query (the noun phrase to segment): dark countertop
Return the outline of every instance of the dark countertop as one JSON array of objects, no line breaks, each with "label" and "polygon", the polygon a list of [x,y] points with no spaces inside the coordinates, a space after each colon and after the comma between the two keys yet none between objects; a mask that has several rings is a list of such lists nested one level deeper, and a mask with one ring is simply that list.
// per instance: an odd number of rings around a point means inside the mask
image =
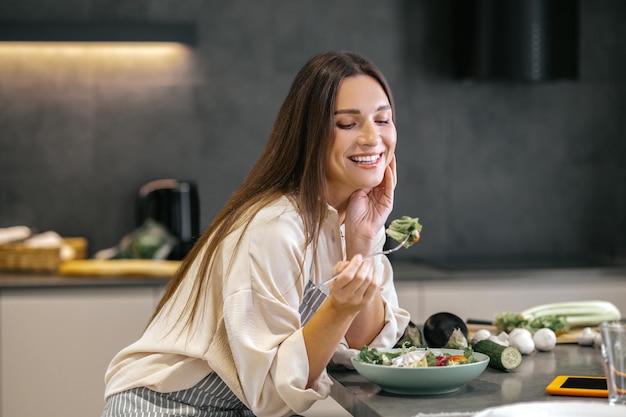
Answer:
[{"label": "dark countertop", "polygon": [[63,288],[85,288],[108,287],[136,287],[140,286],[147,287],[158,287],[166,285],[170,278],[166,277],[126,276],[62,276],[54,274],[16,273],[4,272],[0,274],[0,290],[15,289],[40,289]]},{"label": "dark countertop", "polygon": [[595,278],[617,279],[626,281],[626,266],[622,265],[609,266],[589,265],[574,266],[568,265],[557,265],[553,266],[536,264],[509,266],[504,265],[482,266],[469,266],[462,268],[457,268],[433,265],[428,263],[396,261],[391,260],[394,270],[394,280],[399,281],[415,280],[420,281],[432,281],[472,279],[501,279],[525,277],[538,279],[567,277],[569,281],[580,279],[588,279],[591,275]]},{"label": "dark countertop", "polygon": [[450,394],[423,396],[408,396],[385,393],[378,385],[370,382],[355,371],[334,371],[330,373],[334,383],[330,393],[334,399],[354,416],[365,417],[400,417],[449,415],[457,415],[470,416],[485,408],[518,402],[539,401],[568,401],[576,400],[585,401],[608,402],[607,398],[552,396],[546,393],[546,386],[558,375],[578,375],[603,376],[603,362],[600,350],[592,347],[581,347],[575,344],[558,345],[553,352],[536,352],[523,358],[522,365],[513,371],[505,372],[488,368],[476,379],[460,388],[460,390]]}]

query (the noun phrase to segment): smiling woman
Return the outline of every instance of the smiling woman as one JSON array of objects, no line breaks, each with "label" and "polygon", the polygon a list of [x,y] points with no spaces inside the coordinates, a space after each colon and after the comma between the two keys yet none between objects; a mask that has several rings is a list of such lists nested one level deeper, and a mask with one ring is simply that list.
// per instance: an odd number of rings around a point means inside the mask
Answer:
[{"label": "smiling woman", "polygon": [[[193,414],[199,416],[285,416],[306,411],[312,404],[329,396],[331,382],[326,369],[329,362],[349,366],[351,354],[364,345],[382,348],[394,347],[409,323],[409,314],[398,306],[391,265],[384,255],[365,260],[363,255],[381,251],[385,240],[385,223],[392,210],[396,180],[395,150],[397,137],[393,117],[393,104],[386,80],[372,62],[352,52],[332,52],[315,56],[299,71],[279,112],[265,148],[254,167],[192,249],[168,287],[142,337],[114,357],[106,373],[106,406],[103,417],[118,417],[130,413],[141,416]],[[333,275],[338,277],[329,285],[330,293],[323,292],[317,287]]]}]

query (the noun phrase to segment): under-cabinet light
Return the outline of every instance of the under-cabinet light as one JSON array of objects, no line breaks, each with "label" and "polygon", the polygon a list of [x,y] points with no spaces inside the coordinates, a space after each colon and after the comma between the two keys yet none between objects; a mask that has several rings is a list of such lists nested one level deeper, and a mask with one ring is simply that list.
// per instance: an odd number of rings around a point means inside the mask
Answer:
[{"label": "under-cabinet light", "polygon": [[194,24],[187,23],[139,22],[36,22],[0,21],[0,42],[126,42],[130,43],[141,42],[151,43],[156,42],[167,42],[180,43],[188,45],[196,45],[196,29]]}]

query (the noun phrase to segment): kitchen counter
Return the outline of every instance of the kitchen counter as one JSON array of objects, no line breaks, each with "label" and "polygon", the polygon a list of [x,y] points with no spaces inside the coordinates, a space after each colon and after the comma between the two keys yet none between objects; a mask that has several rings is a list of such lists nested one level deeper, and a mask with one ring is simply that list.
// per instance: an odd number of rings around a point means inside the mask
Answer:
[{"label": "kitchen counter", "polygon": [[566,344],[557,346],[553,352],[537,352],[524,357],[522,364],[514,371],[506,372],[488,368],[476,379],[462,387],[459,391],[449,394],[425,396],[405,396],[386,393],[377,385],[370,382],[355,371],[334,371],[330,373],[334,383],[331,393],[332,398],[354,416],[365,417],[390,417],[439,416],[445,413],[459,413],[454,415],[470,416],[485,408],[517,402],[540,401],[569,401],[573,400],[607,402],[606,398],[551,396],[545,392],[546,386],[558,375],[576,375],[603,376],[603,361],[599,349]]},{"label": "kitchen counter", "polygon": [[162,287],[169,281],[170,277],[124,276],[63,276],[56,274],[37,274],[15,273],[4,272],[0,274],[0,290],[15,289],[35,289],[58,288],[67,288],[71,287],[76,288],[87,287],[91,288],[100,287]]},{"label": "kitchen counter", "polygon": [[514,266],[498,265],[469,265],[465,267],[452,267],[438,266],[424,262],[418,262],[396,261],[392,260],[394,271],[394,277],[395,281],[418,280],[456,280],[481,278],[482,279],[513,279],[522,276],[529,278],[543,278],[566,277],[570,279],[584,279],[590,276],[614,279],[623,279],[626,285],[626,266],[619,264],[602,266],[598,265],[582,265],[578,266],[566,265],[560,266],[556,265],[552,266],[545,264],[530,263],[524,266],[518,264]]},{"label": "kitchen counter", "polygon": [[[539,304],[563,301],[601,299],[614,303],[622,312],[626,312],[626,266],[551,267],[532,265],[526,268],[517,267],[508,269],[492,268],[479,268],[461,269],[440,267],[422,262],[410,262],[392,259],[399,304],[408,311],[415,322],[423,322],[432,314],[438,311],[451,311],[466,319],[492,319],[496,313],[504,311],[520,311]],[[116,275],[112,274],[74,275],[9,273],[0,273],[0,292],[81,288],[163,288],[169,281],[169,276],[149,275]]]},{"label": "kitchen counter", "polygon": [[[523,277],[533,279],[560,278],[572,282],[588,280],[590,276],[603,279],[623,281],[626,286],[626,266],[621,265],[611,266],[602,266],[552,267],[531,265],[527,267],[485,267],[451,268],[441,267],[425,262],[419,262],[397,261],[392,259],[395,280],[400,282],[405,281],[451,281],[473,279],[499,280]],[[122,285],[126,286],[161,285],[168,282],[169,276],[136,276],[94,275],[74,276],[54,274],[36,273],[0,272],[0,288],[39,287],[72,286],[101,286]]]},{"label": "kitchen counter", "polygon": [[[171,279],[166,276],[119,276],[109,275],[61,276],[57,274],[4,273],[0,276],[0,416],[29,415],[45,415],[48,409],[63,409],[64,392],[76,393],[71,416],[93,415],[102,411],[102,375],[111,357],[140,334],[159,301],[164,287]],[[422,322],[431,314],[438,311],[451,311],[464,318],[491,318],[493,313],[510,309],[516,311],[546,301],[600,298],[613,302],[626,312],[626,269],[607,268],[484,270],[451,270],[418,264],[394,262],[397,289],[400,305],[408,310],[416,323]],[[382,415],[393,417],[415,415],[420,407],[441,407],[442,412],[455,404],[437,398],[423,398],[407,403],[407,398],[388,396],[353,372],[331,374],[336,383],[331,394],[358,417]],[[515,400],[518,390],[538,394],[547,377],[538,378],[535,386],[523,375],[523,368],[513,374],[500,374],[488,369],[476,382],[445,398],[478,401],[481,397],[493,402]],[[573,354],[577,360],[597,362],[598,358],[587,356],[598,352],[588,347],[581,357],[573,347]],[[550,365],[548,353],[526,364],[536,365],[535,372]],[[39,375],[35,380],[21,378],[27,374]],[[64,383],[59,385],[56,375],[65,375]],[[46,355],[41,354],[42,339],[45,343]]]}]

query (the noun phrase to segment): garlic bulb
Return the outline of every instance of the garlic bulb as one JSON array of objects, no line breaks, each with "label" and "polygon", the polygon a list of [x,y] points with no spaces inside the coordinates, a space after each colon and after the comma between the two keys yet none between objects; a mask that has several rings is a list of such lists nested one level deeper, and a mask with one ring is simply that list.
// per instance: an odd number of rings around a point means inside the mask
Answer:
[{"label": "garlic bulb", "polygon": [[577,339],[577,343],[581,346],[593,346],[594,342],[595,332],[589,327],[585,327],[578,337]]}]

